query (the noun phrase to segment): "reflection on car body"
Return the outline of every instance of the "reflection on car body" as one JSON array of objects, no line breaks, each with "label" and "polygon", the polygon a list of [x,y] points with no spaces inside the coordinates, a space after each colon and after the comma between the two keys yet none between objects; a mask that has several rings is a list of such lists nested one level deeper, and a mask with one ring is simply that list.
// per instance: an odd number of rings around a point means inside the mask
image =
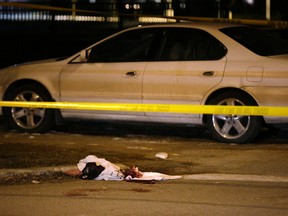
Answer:
[{"label": "reflection on car body", "polygon": [[[58,61],[51,61],[26,64],[11,67],[1,70],[0,75],[1,96],[2,100],[21,101],[58,101],[81,102],[136,103],[215,105],[250,106],[288,106],[288,45],[286,41],[252,28],[231,24],[179,23],[171,24],[136,27],[122,31],[107,38],[68,58]],[[27,132],[40,132],[50,129],[60,116],[65,119],[74,118],[156,122],[207,125],[217,140],[224,142],[246,143],[256,137],[263,124],[288,123],[288,117],[254,116],[226,115],[212,115],[141,112],[66,110],[15,108],[3,108],[3,113],[9,124],[17,130]]]}]

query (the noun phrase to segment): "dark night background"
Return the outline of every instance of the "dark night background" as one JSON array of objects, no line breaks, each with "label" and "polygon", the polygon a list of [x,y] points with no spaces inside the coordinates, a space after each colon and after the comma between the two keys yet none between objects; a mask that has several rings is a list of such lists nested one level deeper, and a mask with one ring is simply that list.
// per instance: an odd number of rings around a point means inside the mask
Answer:
[{"label": "dark night background", "polygon": [[[288,1],[278,0],[270,0],[270,8],[269,18],[267,18],[266,7],[266,0],[56,0],[6,1],[0,0],[0,37],[1,41],[0,56],[0,68],[14,64],[46,58],[68,56],[115,32],[132,26],[165,22],[165,18],[159,16],[218,18],[249,19],[254,20],[269,20],[273,21],[278,20],[287,21],[288,6]],[[271,26],[271,30],[276,31],[287,39],[287,22],[286,23],[286,29],[276,29]],[[33,7],[25,7],[17,5],[7,5],[15,2],[20,3],[32,4]],[[157,19],[147,19],[146,16],[152,17],[157,15]],[[72,8],[86,11],[80,11],[72,12]],[[53,7],[53,9],[49,8],[40,8],[38,6]],[[62,10],[64,8],[70,10]]]}]

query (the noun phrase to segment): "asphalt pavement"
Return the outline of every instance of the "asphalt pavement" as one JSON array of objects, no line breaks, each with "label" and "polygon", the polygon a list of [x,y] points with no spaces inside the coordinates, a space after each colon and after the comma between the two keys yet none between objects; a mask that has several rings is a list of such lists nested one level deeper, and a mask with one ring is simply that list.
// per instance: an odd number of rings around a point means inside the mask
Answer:
[{"label": "asphalt pavement", "polygon": [[[191,128],[187,127],[151,125],[143,130],[143,125],[135,125],[111,123],[97,123],[85,122],[78,123],[74,126],[68,125],[45,134],[31,134],[19,133],[7,129],[0,117],[0,144],[1,148],[0,159],[0,183],[5,184],[31,183],[57,179],[58,181],[72,180],[62,172],[76,167],[76,163],[87,155],[92,154],[102,157],[124,168],[134,165],[138,165],[142,171],[155,171],[173,175],[182,175],[185,180],[222,180],[266,182],[277,182],[288,183],[288,177],[287,168],[288,160],[287,156],[288,146],[287,132],[283,131],[268,134],[265,130],[261,135],[266,137],[258,139],[257,143],[243,145],[216,143],[203,128]],[[164,152],[168,158],[156,158],[158,152]]]},{"label": "asphalt pavement", "polygon": [[[85,123],[69,124],[44,134],[31,134],[19,133],[8,129],[0,122],[0,215],[8,216],[13,215],[73,215],[77,216],[96,215],[198,215],[218,215],[225,216],[235,215],[252,216],[256,215],[267,216],[273,215],[282,216],[288,215],[288,138],[287,131],[279,131],[275,132],[263,131],[255,142],[243,145],[216,143],[205,129],[192,127],[148,125],[149,126],[112,123]],[[158,181],[87,181],[66,175],[62,172],[76,167],[77,162],[89,154],[93,154],[106,159],[124,168],[133,165],[138,165],[141,171],[154,171],[172,175],[182,175],[181,179]],[[159,155],[166,156],[159,159]]]}]

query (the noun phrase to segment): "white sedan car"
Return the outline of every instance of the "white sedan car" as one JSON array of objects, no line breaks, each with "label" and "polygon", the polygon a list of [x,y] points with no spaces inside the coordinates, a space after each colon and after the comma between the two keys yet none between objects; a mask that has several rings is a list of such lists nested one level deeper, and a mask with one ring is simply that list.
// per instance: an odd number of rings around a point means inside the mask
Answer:
[{"label": "white sedan car", "polygon": [[[232,24],[179,23],[171,24],[136,27],[122,31],[107,38],[68,58],[63,59],[29,63],[10,67],[0,70],[0,98],[4,101],[46,101],[69,102],[95,102],[118,103],[207,105],[258,106],[288,106],[288,45],[285,41],[252,28]],[[225,115],[212,115],[171,113],[108,111],[98,111],[3,107],[2,112],[9,125],[20,132],[40,132],[48,130],[62,119],[76,118],[83,119],[119,120],[128,121],[207,125],[212,133],[218,141],[223,142],[243,143],[249,142],[256,137],[263,124],[288,123],[288,117]]]}]

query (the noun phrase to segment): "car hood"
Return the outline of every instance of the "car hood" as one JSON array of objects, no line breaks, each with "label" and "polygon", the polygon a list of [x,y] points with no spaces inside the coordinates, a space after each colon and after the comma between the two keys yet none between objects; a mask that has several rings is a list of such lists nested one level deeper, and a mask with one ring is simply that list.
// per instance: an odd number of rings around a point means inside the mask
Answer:
[{"label": "car hood", "polygon": [[18,64],[13,65],[16,66],[28,65],[39,64],[44,63],[55,62],[60,61],[66,59],[66,57],[61,57],[57,58],[53,58],[40,60],[34,61],[28,62],[30,61]]},{"label": "car hood", "polygon": [[283,54],[285,55],[279,55],[269,56],[269,58],[277,59],[282,60],[288,60],[288,54]]}]

